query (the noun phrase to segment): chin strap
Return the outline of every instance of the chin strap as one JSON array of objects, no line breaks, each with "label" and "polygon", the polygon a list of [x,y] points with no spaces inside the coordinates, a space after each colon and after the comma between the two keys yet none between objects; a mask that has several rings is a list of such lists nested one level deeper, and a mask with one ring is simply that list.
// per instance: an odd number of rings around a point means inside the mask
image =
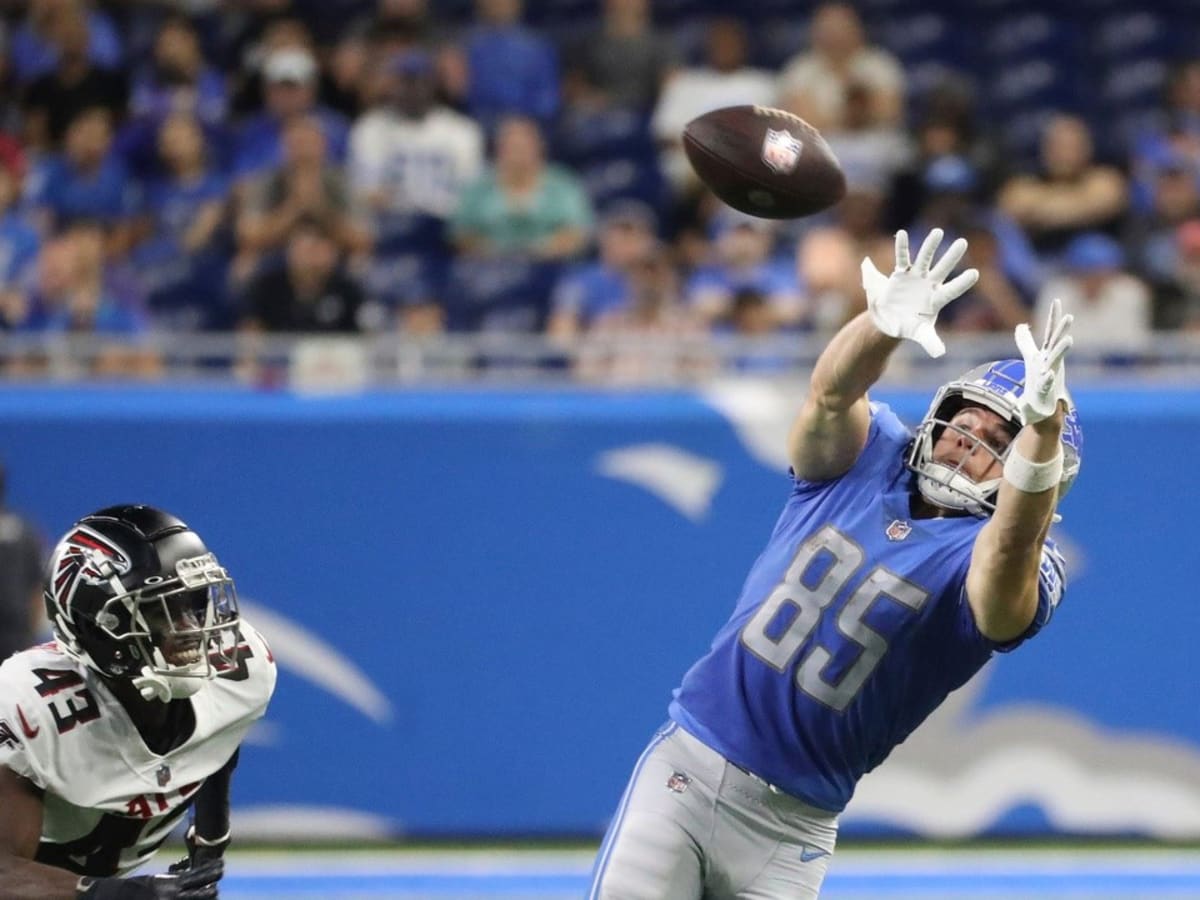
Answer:
[{"label": "chin strap", "polygon": [[172,695],[171,685],[166,678],[153,672],[149,667],[143,667],[140,675],[132,679],[132,684],[140,693],[142,697],[148,701],[156,699],[164,703],[170,702]]}]

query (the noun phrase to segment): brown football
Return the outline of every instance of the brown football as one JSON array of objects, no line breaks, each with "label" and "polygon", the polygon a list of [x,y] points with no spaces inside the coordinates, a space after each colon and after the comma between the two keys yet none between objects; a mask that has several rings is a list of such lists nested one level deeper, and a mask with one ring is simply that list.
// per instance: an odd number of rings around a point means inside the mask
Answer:
[{"label": "brown football", "polygon": [[826,210],[841,200],[846,191],[845,175],[829,146],[817,130],[796,115],[769,107],[745,105],[721,108],[702,115],[687,124],[682,137],[685,152],[698,176],[721,200],[740,211],[763,218],[782,219],[798,218]]}]

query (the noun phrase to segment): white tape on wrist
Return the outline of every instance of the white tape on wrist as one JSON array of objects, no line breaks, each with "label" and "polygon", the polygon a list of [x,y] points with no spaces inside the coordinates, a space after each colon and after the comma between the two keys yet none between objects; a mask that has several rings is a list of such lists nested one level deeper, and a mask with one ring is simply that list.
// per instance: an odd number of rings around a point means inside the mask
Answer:
[{"label": "white tape on wrist", "polygon": [[1064,463],[1063,453],[1060,446],[1056,455],[1052,460],[1040,463],[1031,461],[1023,456],[1013,447],[1010,451],[1005,462],[1003,472],[1004,479],[1020,491],[1028,493],[1040,493],[1058,485],[1062,478]]}]

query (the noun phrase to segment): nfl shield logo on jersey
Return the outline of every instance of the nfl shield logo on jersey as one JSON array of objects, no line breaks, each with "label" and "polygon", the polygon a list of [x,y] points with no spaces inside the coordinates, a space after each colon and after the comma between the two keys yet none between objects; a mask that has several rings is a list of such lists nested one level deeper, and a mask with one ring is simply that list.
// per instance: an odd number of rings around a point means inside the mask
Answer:
[{"label": "nfl shield logo on jersey", "polygon": [[795,169],[803,148],[803,143],[786,130],[776,130],[768,128],[765,135],[761,153],[762,160],[770,169],[779,174],[787,174]]},{"label": "nfl shield logo on jersey", "polygon": [[171,772],[169,766],[166,764],[162,764],[156,771],[156,779],[159,786],[164,786],[171,780]]},{"label": "nfl shield logo on jersey", "polygon": [[683,793],[690,784],[691,780],[689,776],[676,771],[668,779],[665,786],[672,791],[678,793]]},{"label": "nfl shield logo on jersey", "polygon": [[885,534],[889,541],[897,542],[902,541],[908,537],[912,530],[911,526],[907,521],[901,520],[893,520],[886,529]]}]

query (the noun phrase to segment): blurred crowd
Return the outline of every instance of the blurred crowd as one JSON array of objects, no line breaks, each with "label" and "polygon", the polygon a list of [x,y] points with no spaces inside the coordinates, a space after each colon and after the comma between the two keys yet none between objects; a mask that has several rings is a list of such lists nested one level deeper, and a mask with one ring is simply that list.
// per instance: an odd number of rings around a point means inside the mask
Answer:
[{"label": "blurred crowd", "polygon": [[[131,338],[156,331],[365,332],[509,331],[570,340],[590,334],[763,334],[834,329],[860,309],[859,260],[869,254],[888,272],[893,231],[908,228],[915,246],[934,224],[969,239],[980,283],[943,315],[948,330],[1007,331],[1057,296],[1076,317],[1076,339],[1136,352],[1156,329],[1200,329],[1200,43],[1173,31],[1170,20],[1130,7],[1093,21],[1084,4],[1055,11],[992,3],[975,19],[969,3],[950,16],[920,3],[690,3],[686,0],[444,0],[2,0],[0,129],[0,329],[20,333],[94,332]],[[841,205],[819,216],[782,224],[735,214],[696,182],[679,142],[684,124],[705,111],[732,104],[778,105],[821,128],[846,170],[850,190]],[[153,371],[155,361],[127,340],[101,365],[109,371]],[[1061,85],[1080,46],[1112,53],[1084,70],[1091,85]],[[1097,96],[1120,112],[1097,131]],[[1104,91],[1123,65],[1116,98]]]}]

